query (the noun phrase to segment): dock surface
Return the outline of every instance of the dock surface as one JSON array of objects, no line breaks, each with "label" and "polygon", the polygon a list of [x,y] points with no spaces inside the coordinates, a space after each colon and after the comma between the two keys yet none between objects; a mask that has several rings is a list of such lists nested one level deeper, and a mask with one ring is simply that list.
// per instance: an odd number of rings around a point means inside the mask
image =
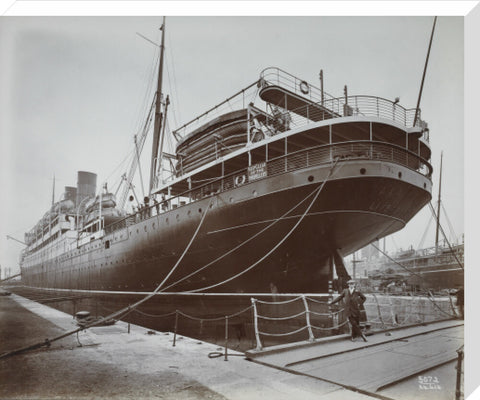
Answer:
[{"label": "dock surface", "polygon": [[[209,358],[210,353],[223,353],[224,349],[212,344],[186,337],[178,337],[173,348],[173,333],[152,331],[142,327],[131,325],[129,334],[127,323],[119,321],[113,326],[95,327],[52,343],[47,347],[0,359],[0,399],[98,399],[102,398],[125,399],[280,399],[319,399],[344,400],[371,399],[372,397],[332,383],[299,374],[294,374],[246,360],[242,353],[229,351],[228,362],[223,357]],[[76,328],[73,316],[13,294],[0,297],[0,354],[55,337]]]},{"label": "dock surface", "polygon": [[378,395],[385,398],[406,399],[414,398],[423,399],[455,399],[455,389],[457,350],[463,345],[464,335],[463,321],[449,320],[397,329],[370,335],[367,343],[358,338],[353,343],[346,334],[335,338],[326,338],[310,344],[295,344],[268,349],[264,351],[251,351],[246,354],[256,362],[294,373],[298,373],[373,395]]}]

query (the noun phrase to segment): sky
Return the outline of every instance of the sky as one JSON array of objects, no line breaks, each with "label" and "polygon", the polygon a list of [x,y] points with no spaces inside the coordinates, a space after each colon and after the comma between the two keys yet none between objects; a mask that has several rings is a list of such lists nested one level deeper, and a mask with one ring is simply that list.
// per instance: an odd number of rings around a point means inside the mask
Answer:
[{"label": "sky", "polygon": [[[2,186],[8,195],[3,196],[1,209],[0,264],[17,272],[21,244],[5,238],[7,234],[23,241],[23,234],[41,218],[51,204],[53,181],[55,176],[55,199],[58,200],[65,186],[76,186],[77,171],[82,170],[98,173],[97,188],[106,180],[111,191],[117,190],[120,177],[128,168],[126,158],[133,149],[133,138],[144,122],[156,83],[155,63],[158,57],[157,47],[145,38],[160,44],[161,17],[3,17],[0,26],[0,69],[2,86],[0,115],[2,138]],[[348,86],[349,95],[371,95],[392,99],[399,97],[403,106],[413,108],[416,104],[433,22],[433,17],[168,17],[166,28],[166,68],[164,76],[164,92],[170,96],[169,127],[177,127],[258,79],[261,70],[269,66],[277,66],[318,86],[319,71],[323,68],[325,90],[335,96],[342,96],[344,84]],[[450,223],[444,220],[444,228],[452,241],[449,224],[459,240],[464,232],[463,182],[463,17],[438,17],[421,103],[422,118],[429,123],[434,172],[433,205],[437,199],[439,156],[443,150],[442,198]],[[418,246],[431,218],[431,211],[426,206],[402,231],[387,239],[386,246],[389,251]],[[147,138],[142,165],[144,183],[148,181],[148,158],[151,145]],[[423,246],[433,245],[435,230],[432,223]],[[140,182],[137,174],[136,185],[139,192]]]}]

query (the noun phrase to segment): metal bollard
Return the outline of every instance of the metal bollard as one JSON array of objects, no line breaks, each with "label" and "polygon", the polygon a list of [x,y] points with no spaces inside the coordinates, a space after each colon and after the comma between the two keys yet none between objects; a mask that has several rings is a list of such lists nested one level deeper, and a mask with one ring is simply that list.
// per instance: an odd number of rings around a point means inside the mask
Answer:
[{"label": "metal bollard", "polygon": [[128,324],[128,334],[130,334],[130,321]]}]

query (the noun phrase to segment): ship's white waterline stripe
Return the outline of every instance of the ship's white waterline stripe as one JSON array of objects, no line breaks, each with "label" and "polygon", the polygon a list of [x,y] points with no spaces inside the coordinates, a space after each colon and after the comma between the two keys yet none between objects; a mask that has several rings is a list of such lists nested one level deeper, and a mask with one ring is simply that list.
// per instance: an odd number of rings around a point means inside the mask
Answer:
[{"label": "ship's white waterline stripe", "polygon": [[151,294],[155,296],[197,296],[210,297],[208,296],[217,297],[223,296],[242,297],[247,297],[250,301],[250,297],[270,296],[283,297],[289,297],[294,296],[296,297],[304,295],[308,297],[322,297],[329,296],[329,293],[274,293],[276,294],[268,293],[232,293],[228,292],[220,293],[200,293],[178,292],[143,292],[121,291],[90,290],[82,289],[41,288],[30,286],[22,286],[22,287],[44,291],[86,294],[117,295],[143,296]]},{"label": "ship's white waterline stripe", "polygon": [[6,16],[70,16],[74,15],[89,16],[125,16],[170,15],[227,16],[237,15],[246,16],[303,16],[308,15],[317,16],[381,16],[390,15],[413,16],[465,16],[479,3],[475,1],[320,1],[284,1],[276,2],[274,8],[271,1],[237,1],[233,0],[224,2],[218,1],[102,1],[16,1],[12,0],[6,2],[0,12]]},{"label": "ship's white waterline stripe", "polygon": [[[405,226],[406,222],[398,218],[384,214],[370,211],[360,210],[333,210],[331,211],[326,211],[307,213],[307,216],[313,216],[326,214],[347,213],[353,213],[373,215],[383,217],[387,219],[391,219],[401,223]],[[208,234],[212,234],[251,226],[260,224],[264,224],[269,223],[273,221],[285,220],[300,217],[300,215],[293,215],[286,217],[281,217],[275,220],[272,219],[253,222],[251,223],[234,226],[213,231],[209,231]]]}]

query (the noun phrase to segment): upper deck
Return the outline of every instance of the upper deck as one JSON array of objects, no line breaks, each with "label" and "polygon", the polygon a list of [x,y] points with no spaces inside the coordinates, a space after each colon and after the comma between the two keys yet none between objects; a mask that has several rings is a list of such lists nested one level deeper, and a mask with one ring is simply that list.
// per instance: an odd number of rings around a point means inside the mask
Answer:
[{"label": "upper deck", "polygon": [[[375,96],[361,95],[335,97],[311,84],[277,68],[268,68],[262,71],[259,80],[172,132],[178,142],[175,156],[170,155],[170,174],[156,181],[156,192],[171,193],[172,184],[185,190],[192,188],[191,182],[217,178],[254,164],[317,146],[348,142],[365,141],[386,143],[404,148],[426,162],[430,159],[429,132],[427,124],[420,119],[420,110],[406,108],[394,101]],[[265,153],[264,158],[255,156],[261,152]]]}]

